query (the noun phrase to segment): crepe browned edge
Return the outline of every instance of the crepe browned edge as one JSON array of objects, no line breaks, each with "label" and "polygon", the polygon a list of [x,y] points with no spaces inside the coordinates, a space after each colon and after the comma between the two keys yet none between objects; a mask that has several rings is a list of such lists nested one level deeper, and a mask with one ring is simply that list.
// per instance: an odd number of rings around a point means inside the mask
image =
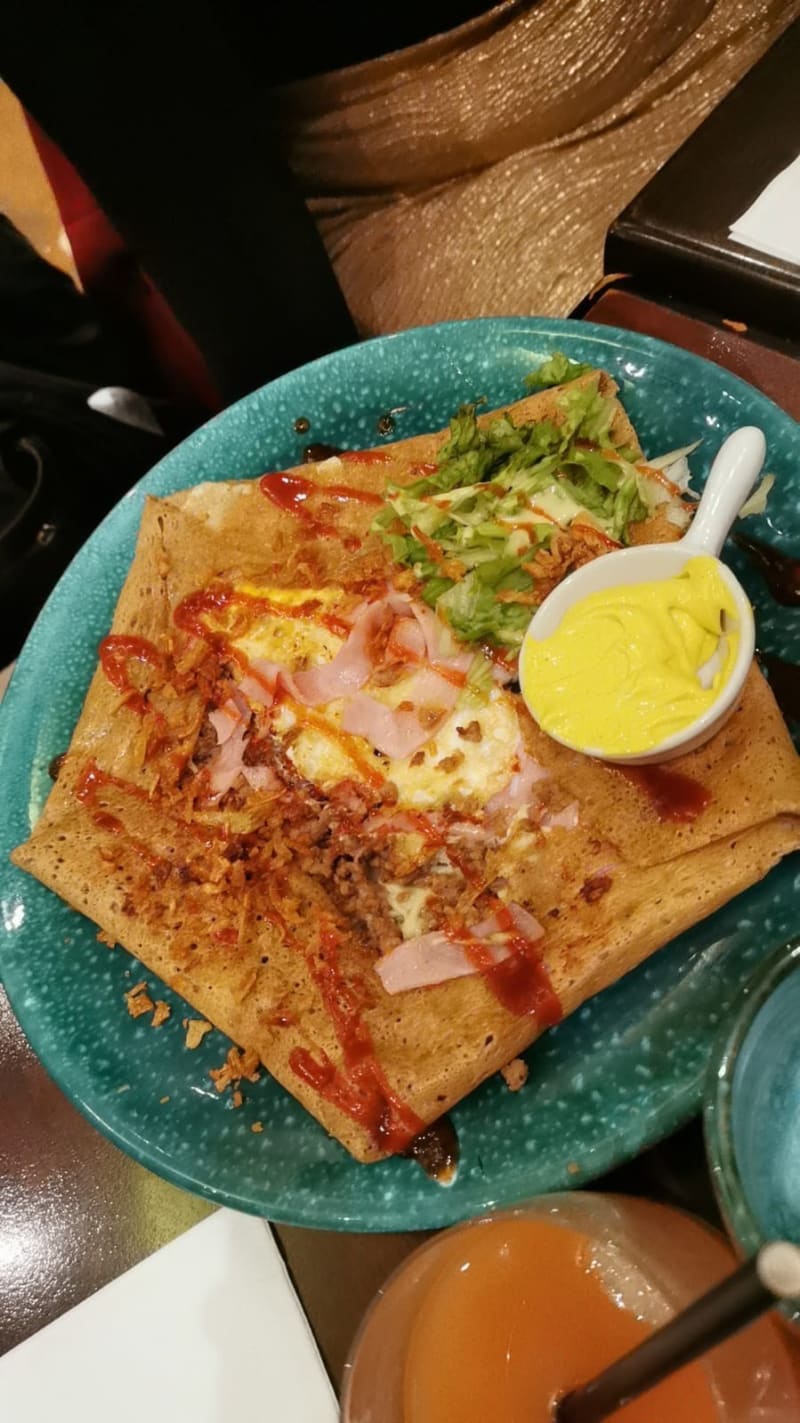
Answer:
[{"label": "crepe browned edge", "polygon": [[[798,763],[770,692],[754,671],[739,710],[709,748],[672,766],[687,773],[705,768],[714,778],[714,797],[707,811],[689,826],[662,825],[639,790],[608,769],[567,752],[542,736],[520,706],[520,723],[530,749],[581,804],[578,830],[531,836],[513,850],[492,857],[492,873],[505,873],[514,898],[530,907],[546,927],[541,954],[566,1013],[629,970],[649,953],[760,878],[781,856],[800,844]],[[90,755],[113,774],[145,784],[135,744],[142,727],[99,672],[93,680],[65,765],[31,838],[12,858],[96,922],[241,1046],[255,1048],[264,1064],[359,1160],[381,1155],[363,1130],[301,1082],[288,1065],[293,1046],[322,1047],[335,1062],[338,1046],[303,957],[283,942],[273,925],[250,918],[246,903],[214,893],[189,919],[196,950],[187,950],[185,913],[171,886],[154,887],[145,913],[133,920],[125,911],[126,882],[143,873],[141,857],[128,838],[103,835],[74,797],[75,783]],[[191,514],[193,499],[148,502],[134,562],[114,616],[114,632],[138,633],[164,646],[172,635],[171,608],[221,571],[291,584],[304,561],[333,581],[354,569],[387,568],[384,547],[368,538],[344,570],[341,544],[306,550],[298,546],[296,522],[274,508],[251,483],[207,487]],[[389,998],[374,975],[374,953],[352,939],[343,948],[343,968],[369,986],[365,1015],[387,1079],[424,1123],[433,1120],[534,1040],[537,1024],[502,1009],[478,977]],[[123,813],[129,835],[164,853],[189,853],[178,830],[155,804],[121,802],[112,789],[97,804]],[[291,890],[312,933],[321,913],[333,910],[318,882],[296,875]],[[242,946],[235,956],[220,947],[213,934],[236,926]],[[340,519],[355,531],[363,528],[363,508],[347,505]],[[278,1028],[275,1010],[290,1001],[296,1022]],[[348,465],[348,484],[378,466]],[[188,707],[187,740],[198,711]]]}]

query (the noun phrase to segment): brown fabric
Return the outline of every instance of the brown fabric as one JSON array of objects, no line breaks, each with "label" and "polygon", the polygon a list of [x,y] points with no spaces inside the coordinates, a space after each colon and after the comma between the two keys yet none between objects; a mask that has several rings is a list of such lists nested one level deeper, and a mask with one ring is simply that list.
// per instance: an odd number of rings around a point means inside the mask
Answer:
[{"label": "brown fabric", "polygon": [[379,60],[282,87],[266,95],[276,136],[315,214],[355,320],[366,335],[440,320],[491,314],[566,314],[601,275],[604,236],[611,221],[800,11],[800,0],[660,0],[656,5],[619,0],[541,0],[537,5],[509,1],[457,30]]}]

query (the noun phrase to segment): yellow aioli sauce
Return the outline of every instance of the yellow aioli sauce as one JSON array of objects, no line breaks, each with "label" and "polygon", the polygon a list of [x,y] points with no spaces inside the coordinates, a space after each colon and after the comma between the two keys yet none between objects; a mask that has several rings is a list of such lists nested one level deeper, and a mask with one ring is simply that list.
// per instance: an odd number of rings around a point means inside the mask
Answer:
[{"label": "yellow aioli sauce", "polygon": [[[667,579],[598,591],[572,605],[551,637],[538,641],[527,639],[520,658],[520,684],[525,700],[542,729],[576,747],[600,755],[638,754],[657,748],[663,741],[684,729],[711,707],[730,677],[737,655],[736,606],[714,558],[700,555],[688,561],[679,575]],[[709,686],[702,685],[697,673],[718,652]],[[728,616],[722,640],[724,614]]]}]

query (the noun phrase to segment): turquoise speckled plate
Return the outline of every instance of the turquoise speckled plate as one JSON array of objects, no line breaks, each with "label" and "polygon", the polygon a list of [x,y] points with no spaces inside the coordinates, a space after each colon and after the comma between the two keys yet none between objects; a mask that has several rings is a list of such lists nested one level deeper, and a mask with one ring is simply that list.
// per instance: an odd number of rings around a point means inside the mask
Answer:
[{"label": "turquoise speckled plate", "polygon": [[[182,1001],[162,986],[158,992],[174,1006],[170,1020],[158,1030],[127,1016],[122,995],[142,974],[127,955],[98,944],[95,927],[7,862],[7,851],[26,836],[48,792],[48,761],[66,746],[129,563],[145,493],[166,494],[203,480],[253,476],[298,462],[308,440],[355,447],[377,442],[379,417],[392,410],[398,438],[441,426],[460,402],[483,394],[494,405],[523,395],[523,376],[556,348],[613,372],[646,450],[654,454],[704,437],[692,465],[700,477],[721,439],[739,423],[758,423],[768,435],[768,467],[778,476],[768,515],[751,521],[752,532],[788,548],[800,543],[800,427],[759,393],[716,366],[652,339],[590,324],[530,319],[489,319],[416,330],[346,349],[284,377],[233,406],[171,453],[103,522],[62,578],[28,640],[0,714],[0,770],[4,792],[0,813],[0,971],[15,1012],[48,1071],[85,1115],[123,1149],[166,1178],[211,1199],[282,1221],[336,1229],[395,1230],[437,1227],[532,1194],[582,1183],[642,1150],[698,1110],[705,1067],[719,1020],[731,1008],[758,958],[798,929],[794,864],[786,861],[761,884],[679,939],[539,1041],[529,1053],[529,1084],[515,1095],[495,1078],[453,1112],[463,1149],[457,1181],[447,1189],[430,1182],[413,1162],[397,1159],[367,1167],[355,1164],[290,1097],[267,1077],[248,1090],[246,1107],[236,1112],[215,1093],[207,1074],[224,1057],[226,1042],[215,1032],[193,1053],[183,1047]],[[776,607],[757,576],[732,557],[757,607],[760,646],[800,661],[800,615]],[[304,415],[311,433],[297,435],[293,421]]]}]

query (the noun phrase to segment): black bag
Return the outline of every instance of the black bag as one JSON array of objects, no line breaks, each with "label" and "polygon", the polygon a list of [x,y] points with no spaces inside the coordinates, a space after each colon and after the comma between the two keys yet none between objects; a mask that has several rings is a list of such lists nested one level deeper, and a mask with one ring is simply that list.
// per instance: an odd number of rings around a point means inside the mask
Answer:
[{"label": "black bag", "polygon": [[142,373],[137,362],[102,331],[88,302],[65,275],[42,260],[6,219],[0,217],[0,668],[15,657],[38,611],[70,559],[106,512],[170,447],[176,437],[168,402],[143,398],[131,392],[128,382]]}]

